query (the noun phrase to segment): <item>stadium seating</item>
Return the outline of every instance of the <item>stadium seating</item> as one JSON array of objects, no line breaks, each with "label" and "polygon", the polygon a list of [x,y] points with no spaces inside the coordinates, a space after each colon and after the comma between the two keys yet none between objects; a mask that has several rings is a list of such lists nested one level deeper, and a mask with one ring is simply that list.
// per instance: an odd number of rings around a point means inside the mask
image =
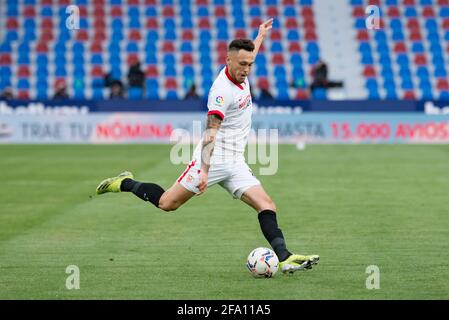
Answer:
[{"label": "stadium seating", "polygon": [[[447,75],[447,59],[449,51],[449,0],[389,0],[383,1],[361,0],[348,0],[351,4],[357,40],[359,44],[360,61],[363,66],[363,75],[369,98],[376,99],[447,99],[449,94]],[[367,30],[365,26],[365,7],[372,4],[379,6],[381,13],[381,29]]]},{"label": "stadium seating", "polygon": [[[254,68],[253,89],[258,93],[257,80],[264,79],[264,85],[275,97],[283,99],[308,98],[306,87],[310,80],[310,65],[315,63],[320,55],[312,0],[183,0],[98,0],[94,1],[76,0],[27,0],[23,1],[0,1],[0,21],[5,21],[0,32],[0,91],[9,85],[23,98],[40,99],[51,98],[54,93],[54,82],[63,80],[67,83],[70,96],[79,99],[101,99],[107,96],[101,86],[103,74],[109,73],[125,82],[130,62],[136,59],[140,60],[147,77],[146,88],[143,92],[134,89],[129,92],[129,98],[170,99],[182,98],[192,83],[196,83],[200,95],[206,95],[214,78],[225,62],[226,45],[235,37],[255,37],[260,24],[271,16],[275,18],[274,28],[261,49]],[[80,29],[70,30],[65,26],[67,18],[66,7],[71,4],[78,5],[80,17],[79,23]],[[301,87],[291,87],[291,83],[301,83]]]}]

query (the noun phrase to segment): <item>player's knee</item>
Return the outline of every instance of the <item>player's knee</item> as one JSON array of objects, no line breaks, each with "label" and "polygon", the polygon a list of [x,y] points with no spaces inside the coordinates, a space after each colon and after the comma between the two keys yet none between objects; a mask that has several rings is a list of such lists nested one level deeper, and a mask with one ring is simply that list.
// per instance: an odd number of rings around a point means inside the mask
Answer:
[{"label": "player's knee", "polygon": [[161,199],[159,203],[159,208],[164,211],[167,212],[169,212],[174,211],[180,207],[180,204],[177,202],[176,201],[164,200]]}]

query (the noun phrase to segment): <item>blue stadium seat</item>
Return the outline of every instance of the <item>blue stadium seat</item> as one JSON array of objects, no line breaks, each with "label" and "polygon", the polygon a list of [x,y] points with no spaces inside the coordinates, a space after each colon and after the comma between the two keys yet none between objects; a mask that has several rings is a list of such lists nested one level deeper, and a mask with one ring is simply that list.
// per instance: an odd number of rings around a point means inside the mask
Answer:
[{"label": "blue stadium seat", "polygon": [[327,98],[327,93],[326,89],[320,88],[316,88],[312,93],[312,98],[318,100],[326,100]]},{"label": "blue stadium seat", "polygon": [[176,69],[174,65],[167,65],[165,68],[164,72],[164,76],[169,77],[176,77]]},{"label": "blue stadium seat", "polygon": [[136,87],[130,87],[128,90],[128,98],[134,100],[138,99],[142,99],[143,97],[143,92],[142,88]]},{"label": "blue stadium seat", "polygon": [[282,45],[281,42],[280,42],[274,41],[276,42],[272,42],[271,47],[271,52],[274,53],[282,53],[283,51]]},{"label": "blue stadium seat", "polygon": [[167,90],[166,99],[169,100],[176,100],[178,99],[178,95],[176,91],[174,90],[169,90],[168,92]]}]

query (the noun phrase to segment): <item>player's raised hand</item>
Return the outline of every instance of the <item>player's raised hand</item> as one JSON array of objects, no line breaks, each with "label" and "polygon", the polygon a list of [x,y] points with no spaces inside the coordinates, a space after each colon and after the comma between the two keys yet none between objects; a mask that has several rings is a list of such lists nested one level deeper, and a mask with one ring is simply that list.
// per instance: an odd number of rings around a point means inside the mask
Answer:
[{"label": "player's raised hand", "polygon": [[259,35],[261,36],[265,36],[267,32],[271,29],[272,29],[273,23],[273,18],[270,18],[270,19],[266,21],[259,26]]}]

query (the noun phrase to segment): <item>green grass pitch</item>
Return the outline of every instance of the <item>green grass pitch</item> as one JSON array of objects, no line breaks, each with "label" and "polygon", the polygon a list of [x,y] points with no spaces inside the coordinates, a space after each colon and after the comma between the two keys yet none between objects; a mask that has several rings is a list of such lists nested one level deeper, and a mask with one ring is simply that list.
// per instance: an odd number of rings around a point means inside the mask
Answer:
[{"label": "green grass pitch", "polygon": [[[279,171],[273,176],[258,176],[267,191],[277,204],[279,222],[291,251],[307,254],[317,253],[321,256],[320,264],[310,271],[287,276],[278,273],[273,279],[253,279],[245,268],[247,254],[255,247],[268,245],[259,228],[256,213],[240,201],[234,200],[219,186],[211,187],[204,195],[194,198],[178,211],[167,213],[160,211],[130,194],[109,194],[94,197],[94,191],[99,181],[127,169],[133,171],[138,180],[156,182],[168,188],[186,167],[172,165],[169,160],[170,146],[159,145],[85,146],[39,146],[12,145],[0,147],[0,299],[292,299],[449,299],[449,148],[443,145],[366,145],[348,146],[312,145],[300,152],[293,146],[279,146]],[[74,264],[80,269],[80,290],[66,289],[66,268]],[[366,289],[366,267],[376,265],[380,270],[380,289]]]}]

